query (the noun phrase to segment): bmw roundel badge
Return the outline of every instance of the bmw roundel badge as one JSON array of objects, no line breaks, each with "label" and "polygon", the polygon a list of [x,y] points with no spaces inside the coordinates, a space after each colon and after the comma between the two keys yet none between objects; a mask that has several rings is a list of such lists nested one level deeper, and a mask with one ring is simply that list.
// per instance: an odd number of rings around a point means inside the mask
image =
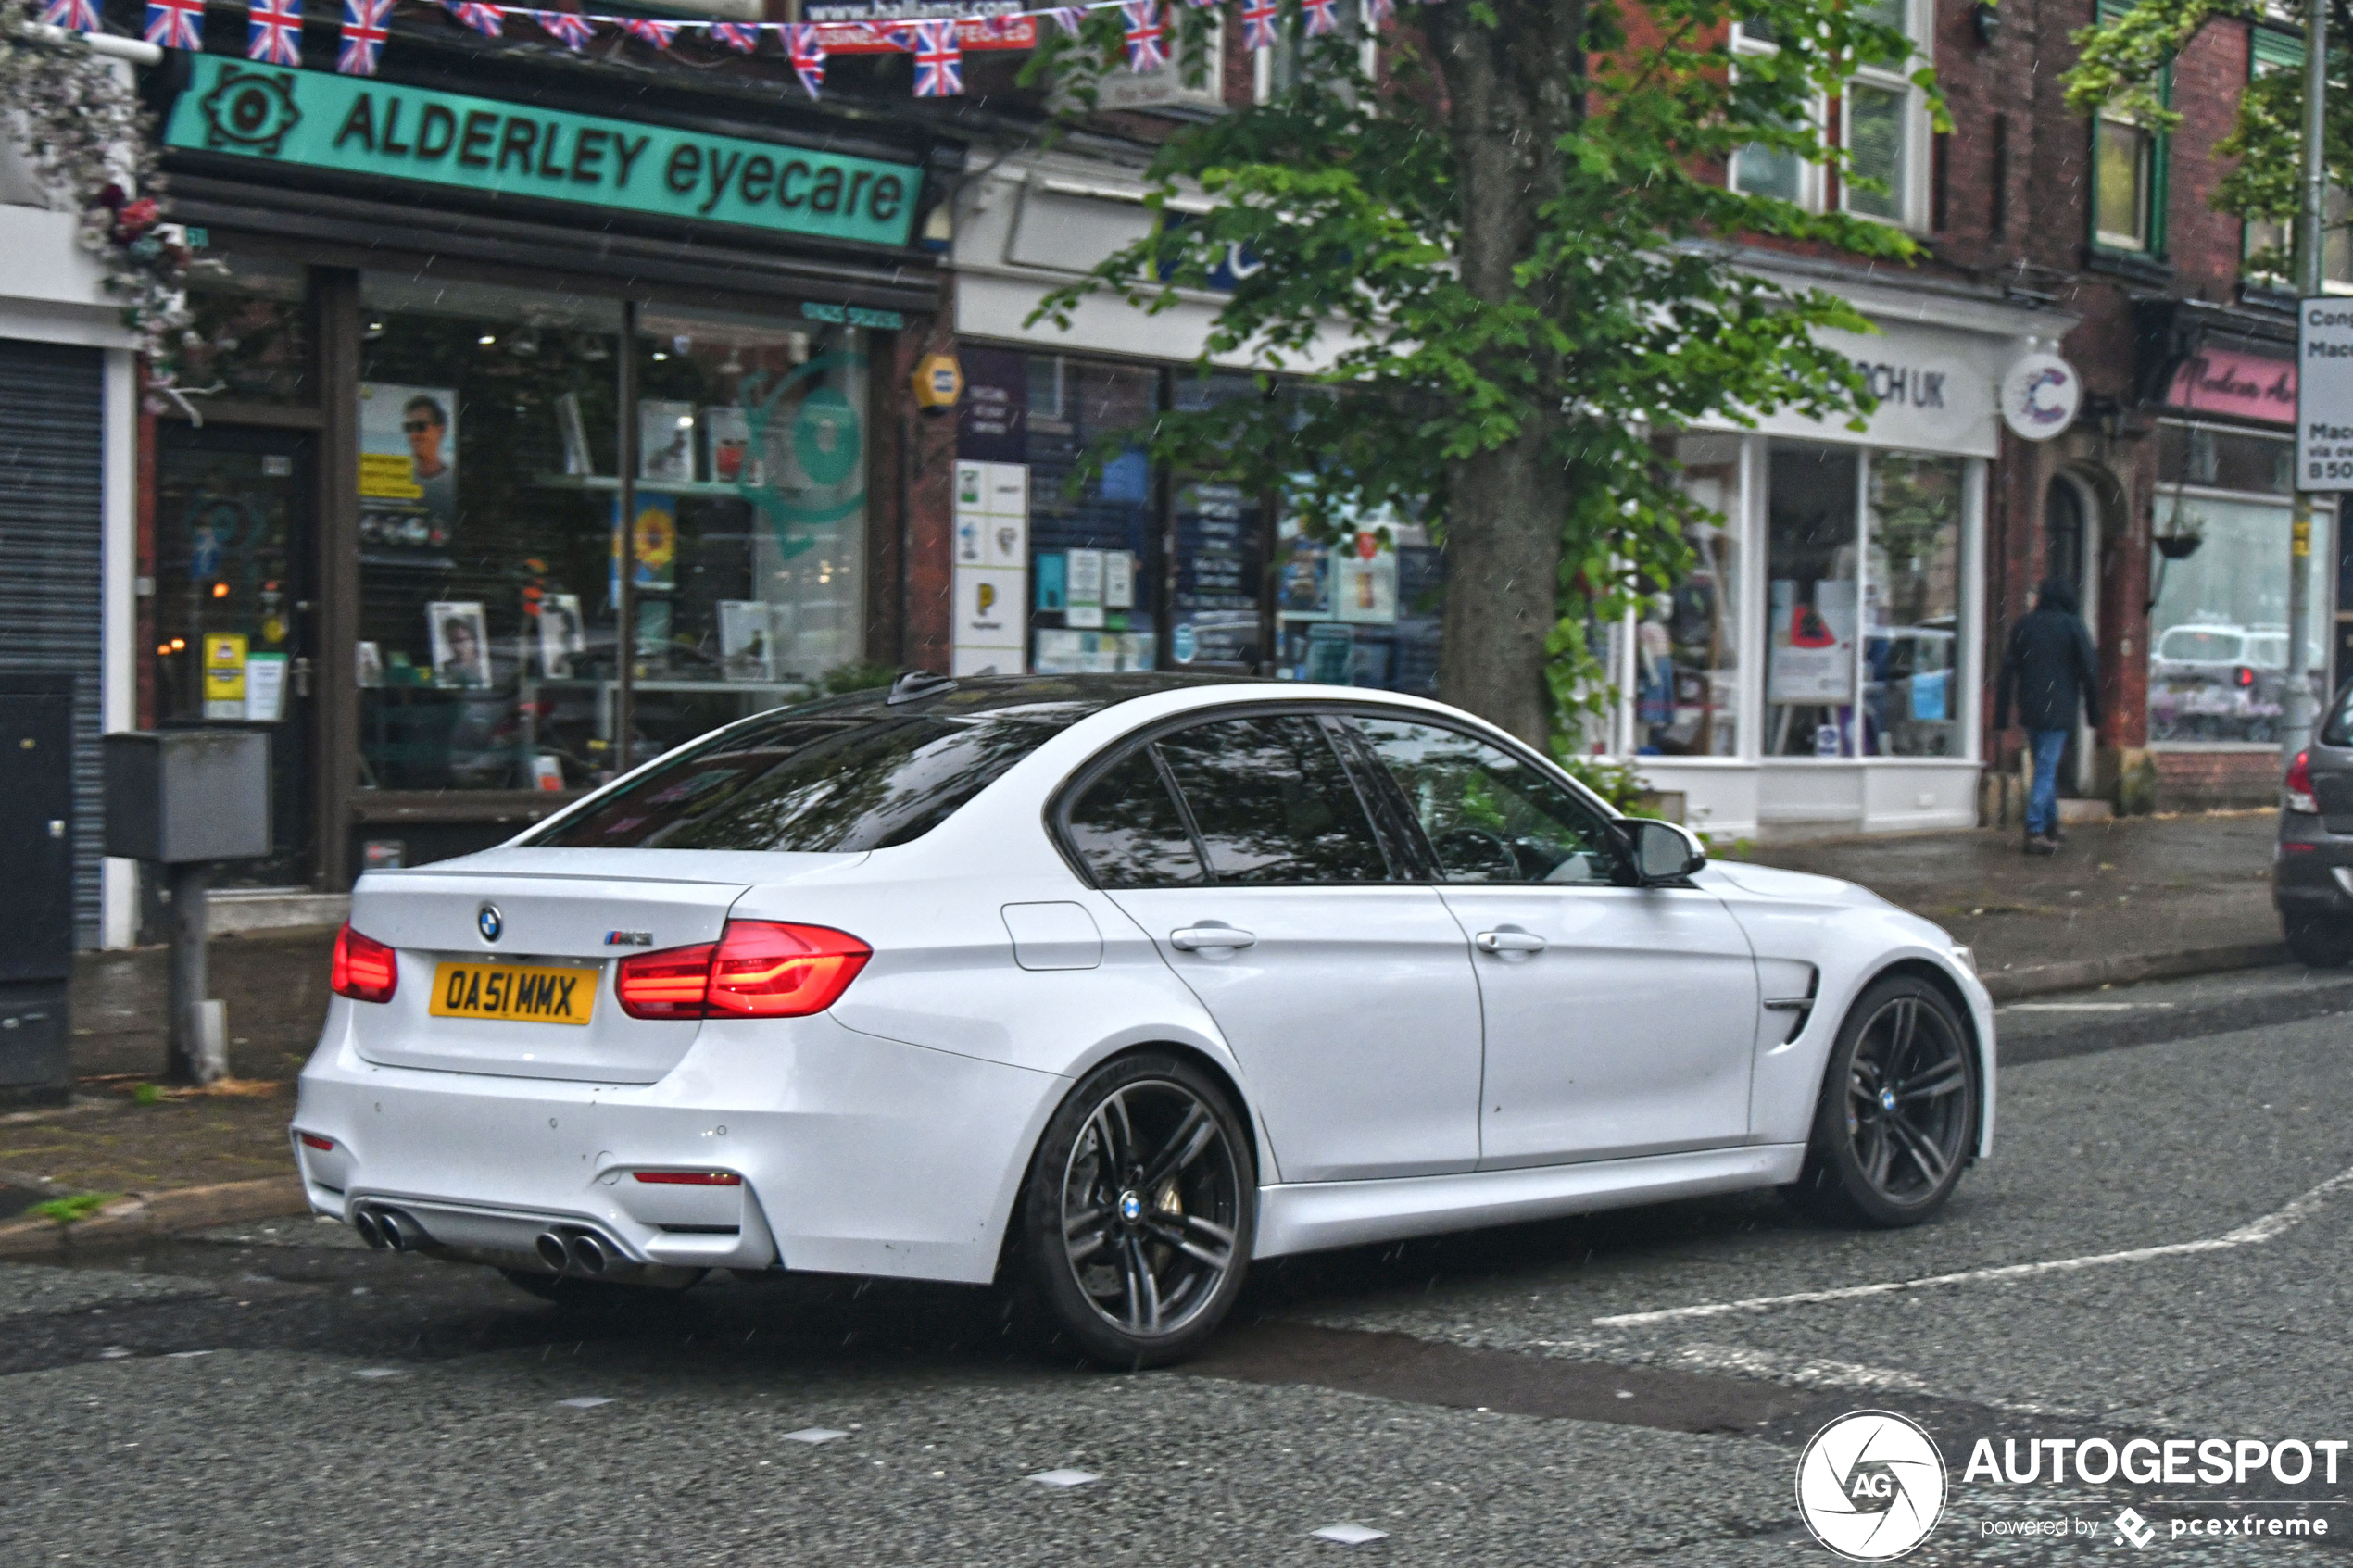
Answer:
[{"label": "bmw roundel badge", "polygon": [[501,912],[494,903],[485,902],[480,906],[477,915],[477,928],[484,942],[497,942],[504,929]]}]

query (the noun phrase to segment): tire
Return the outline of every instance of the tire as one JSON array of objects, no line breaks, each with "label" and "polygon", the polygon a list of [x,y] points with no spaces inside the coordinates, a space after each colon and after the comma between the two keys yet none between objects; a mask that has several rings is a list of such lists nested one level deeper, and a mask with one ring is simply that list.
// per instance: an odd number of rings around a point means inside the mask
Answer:
[{"label": "tire", "polygon": [[1174,1054],[1153,1051],[1116,1059],[1088,1074],[1055,1111],[1036,1151],[1016,1214],[1019,1281],[1033,1302],[1088,1359],[1111,1370],[1128,1371],[1167,1364],[1193,1355],[1222,1323],[1243,1286],[1254,1235],[1256,1180],[1250,1140],[1230,1098],[1207,1072]]},{"label": "tire", "polygon": [[1920,979],[1900,975],[1883,978],[1867,989],[1849,1012],[1831,1053],[1804,1170],[1790,1197],[1799,1209],[1819,1221],[1856,1227],[1894,1228],[1920,1223],[1944,1208],[1972,1154],[1981,1102],[1979,1055],[1959,1012],[1941,990]]},{"label": "tire", "polygon": [[2283,919],[2284,937],[2294,958],[2308,967],[2324,970],[2340,970],[2353,962],[2353,920],[2332,915],[2297,915]]}]

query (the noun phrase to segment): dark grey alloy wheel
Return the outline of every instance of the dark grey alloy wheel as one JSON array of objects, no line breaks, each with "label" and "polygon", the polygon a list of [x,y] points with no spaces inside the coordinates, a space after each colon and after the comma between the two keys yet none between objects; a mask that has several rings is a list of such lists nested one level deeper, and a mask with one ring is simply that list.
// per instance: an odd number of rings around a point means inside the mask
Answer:
[{"label": "dark grey alloy wheel", "polygon": [[1943,1208],[1972,1155],[1980,1113],[1979,1060],[1973,1040],[1953,1002],[1937,987],[1921,979],[1894,975],[1869,986],[1849,1013],[1831,1054],[1804,1172],[1791,1196],[1809,1213],[1832,1223],[1894,1227],[1919,1223]]},{"label": "dark grey alloy wheel", "polygon": [[1089,1074],[1057,1110],[1037,1152],[1024,1204],[1022,1245],[1028,1285],[1042,1297],[1056,1323],[1091,1360],[1121,1371],[1163,1364],[1189,1356],[1215,1330],[1239,1291],[1248,1265],[1254,1228],[1255,1178],[1248,1137],[1227,1097],[1209,1074],[1182,1059],[1154,1053],[1118,1059]]}]

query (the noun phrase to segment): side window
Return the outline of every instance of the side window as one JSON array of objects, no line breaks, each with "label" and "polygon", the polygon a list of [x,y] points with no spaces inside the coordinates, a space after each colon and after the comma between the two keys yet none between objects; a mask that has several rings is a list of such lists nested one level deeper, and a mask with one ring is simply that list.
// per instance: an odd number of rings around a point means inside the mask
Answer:
[{"label": "side window", "polygon": [[1134,888],[1195,885],[1205,880],[1198,850],[1147,748],[1139,748],[1096,781],[1069,810],[1069,841],[1102,888]]},{"label": "side window", "polygon": [[1439,861],[1445,883],[1610,884],[1620,851],[1604,815],[1504,748],[1448,728],[1359,714],[1357,726],[1407,799]]},{"label": "side window", "polygon": [[1365,808],[1319,721],[1302,715],[1224,720],[1182,730],[1157,742],[1192,816],[1218,883],[1234,884],[1375,883],[1389,880],[1390,870]]}]

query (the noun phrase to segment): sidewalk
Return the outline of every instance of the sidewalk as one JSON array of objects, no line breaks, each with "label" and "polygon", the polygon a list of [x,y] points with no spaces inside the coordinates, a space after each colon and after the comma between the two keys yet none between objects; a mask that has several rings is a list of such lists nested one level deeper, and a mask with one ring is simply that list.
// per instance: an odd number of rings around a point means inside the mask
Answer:
[{"label": "sidewalk", "polygon": [[2287,961],[2269,894],[2276,812],[2257,810],[2119,820],[2069,828],[2062,850],[2048,858],[2026,858],[2017,828],[1755,847],[1743,857],[1758,863],[1849,879],[1942,925],[1975,951],[1980,972],[1997,997]]}]

